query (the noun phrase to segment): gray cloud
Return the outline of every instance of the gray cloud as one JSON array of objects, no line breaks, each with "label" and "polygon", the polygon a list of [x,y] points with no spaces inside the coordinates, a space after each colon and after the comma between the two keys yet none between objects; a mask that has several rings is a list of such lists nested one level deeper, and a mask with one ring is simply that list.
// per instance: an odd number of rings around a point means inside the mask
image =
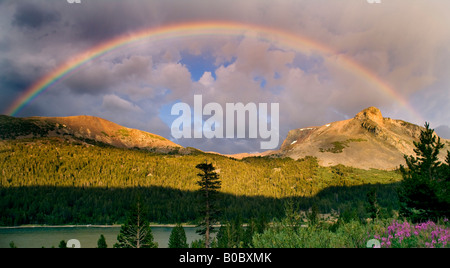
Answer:
[{"label": "gray cloud", "polygon": [[32,82],[35,77],[30,77],[26,70],[16,65],[15,63],[8,59],[4,59],[0,64],[0,82],[2,86],[6,89],[13,90],[17,88],[24,88]]},{"label": "gray cloud", "polygon": [[38,30],[42,27],[48,24],[60,21],[61,19],[61,15],[58,11],[48,9],[48,5],[44,7],[41,3],[31,2],[19,1],[13,18],[12,24],[22,28],[26,28],[34,30]]},{"label": "gray cloud", "polygon": [[[81,4],[69,4],[64,0],[34,0],[8,1],[0,2],[0,111],[4,109],[36,81],[79,53],[112,38],[141,29],[182,22],[216,20],[233,21],[266,26],[281,29],[325,45],[342,57],[350,58],[389,84],[401,97],[412,104],[415,110],[434,125],[448,125],[450,118],[448,69],[450,65],[450,17],[446,14],[450,8],[450,1],[429,1],[409,0],[385,1],[381,4],[371,5],[359,0],[340,1],[322,0],[245,0],[199,0],[181,1],[175,0],[131,1],[83,0]],[[160,114],[164,107],[179,100],[192,104],[194,94],[202,94],[205,102],[217,102],[224,106],[226,102],[280,102],[280,134],[282,140],[291,129],[324,124],[354,116],[360,110],[369,106],[378,106],[385,116],[404,119],[420,125],[424,124],[394,99],[355,71],[344,68],[336,55],[323,54],[317,51],[295,51],[279,47],[274,43],[242,37],[210,36],[194,38],[180,38],[153,43],[145,41],[113,51],[87,63],[54,85],[21,112],[20,116],[37,115],[60,116],[86,114],[100,116],[118,123],[152,132],[170,138],[170,127]],[[259,140],[217,140],[193,139],[179,141],[182,145],[229,153],[259,150]],[[200,81],[192,81],[190,67],[181,63],[185,54],[204,56],[212,61],[213,70],[209,69]],[[445,136],[445,128],[438,128]]]},{"label": "gray cloud", "polygon": [[102,108],[111,112],[120,113],[120,114],[125,113],[134,114],[143,112],[143,110],[136,105],[128,101],[123,99],[116,95],[105,95],[103,99],[103,101]]},{"label": "gray cloud", "polygon": [[101,66],[95,66],[89,67],[80,71],[75,75],[70,78],[64,83],[69,87],[73,93],[78,94],[84,94],[97,95],[105,93],[108,93],[111,89],[113,77],[108,68],[108,67],[100,65]]},{"label": "gray cloud", "polygon": [[446,139],[450,139],[450,127],[447,125],[442,125],[435,128],[435,130],[436,134],[440,136],[442,138]]}]

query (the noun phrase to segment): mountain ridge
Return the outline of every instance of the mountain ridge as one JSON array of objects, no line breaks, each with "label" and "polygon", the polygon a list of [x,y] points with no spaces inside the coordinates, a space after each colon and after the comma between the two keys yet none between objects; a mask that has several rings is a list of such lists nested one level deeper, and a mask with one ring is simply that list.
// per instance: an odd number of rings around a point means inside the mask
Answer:
[{"label": "mountain ridge", "polygon": [[[375,169],[392,170],[398,168],[401,164],[405,164],[404,155],[414,155],[414,142],[418,142],[421,132],[424,128],[408,122],[384,117],[379,109],[375,107],[369,107],[356,114],[354,118],[332,122],[322,126],[313,126],[291,130],[279,149],[256,154],[246,153],[227,155],[214,152],[205,152],[236,159],[241,159],[249,157],[289,157],[296,160],[309,156],[316,157],[322,166],[332,166],[340,164],[363,169]],[[38,117],[18,118],[0,115],[0,139],[15,139],[49,137],[63,137],[89,143],[109,145],[115,147],[129,149],[141,149],[159,153],[170,153],[189,154],[200,150],[193,148],[185,148],[163,137],[144,131],[124,127],[110,121],[97,117],[84,115],[67,117]],[[447,151],[450,150],[450,140],[441,139],[445,146],[441,151],[440,157],[443,162]]]},{"label": "mountain ridge", "polygon": [[[354,118],[334,122],[321,126],[308,127],[299,129],[291,130],[288,134],[281,147],[276,153],[278,157],[290,157],[296,159],[302,158],[308,156],[314,156],[318,158],[321,165],[326,166],[331,166],[339,164],[366,169],[384,169],[388,170],[398,168],[401,164],[405,164],[404,159],[404,155],[415,155],[414,150],[414,142],[419,141],[420,133],[424,128],[405,121],[388,118],[383,117],[381,111],[375,107],[369,107],[356,114]],[[446,150],[450,149],[450,141],[441,139],[445,146],[440,155],[442,160],[444,159]]]},{"label": "mountain ridge", "polygon": [[182,148],[183,147],[158,135],[135,129],[124,127],[110,121],[98,117],[82,115],[83,116],[57,117],[39,117],[17,118],[6,116],[0,116],[0,139],[15,139],[47,137],[59,137],[70,138],[83,141],[88,143],[93,142],[109,145],[114,147],[130,149],[135,148],[164,153],[168,153]]}]

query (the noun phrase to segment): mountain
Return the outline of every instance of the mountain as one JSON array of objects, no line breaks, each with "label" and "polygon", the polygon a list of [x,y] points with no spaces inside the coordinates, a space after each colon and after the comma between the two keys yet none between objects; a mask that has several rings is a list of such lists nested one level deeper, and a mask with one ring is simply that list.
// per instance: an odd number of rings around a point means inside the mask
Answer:
[{"label": "mountain", "polygon": [[41,137],[60,137],[97,145],[108,145],[120,148],[137,148],[157,152],[166,153],[182,149],[182,147],[160,136],[150,133],[134,129],[127,128],[101,118],[90,116],[52,117],[42,117],[16,118],[8,116],[0,115],[0,139],[17,139]]},{"label": "mountain", "polygon": [[[375,107],[370,107],[360,112],[352,119],[330,123],[323,126],[315,126],[298,129],[290,131],[287,137],[283,143],[280,150],[275,153],[280,157],[290,157],[296,159],[302,158],[306,156],[314,156],[318,158],[321,165],[326,166],[330,166],[340,164],[359,168],[368,169],[372,168],[379,169],[393,169],[398,168],[400,164],[405,164],[403,155],[415,155],[414,150],[414,141],[418,141],[421,131],[425,128],[400,120],[396,120],[389,118],[384,118],[380,110]],[[447,150],[450,150],[450,140],[440,139],[446,146],[441,152],[442,162]]]},{"label": "mountain", "polygon": [[[231,158],[241,159],[247,157],[287,157],[298,159],[308,156],[318,157],[319,164],[326,167],[340,164],[363,169],[377,169],[390,170],[398,168],[400,164],[405,164],[404,155],[414,155],[414,141],[418,141],[421,132],[424,128],[404,121],[383,117],[381,111],[374,107],[370,107],[360,112],[352,119],[330,123],[322,126],[314,126],[291,130],[279,150],[255,154],[224,155]],[[58,137],[88,144],[105,145],[121,148],[137,148],[159,153],[174,153],[189,154],[202,151],[192,148],[184,148],[160,136],[139,130],[127,128],[101,118],[91,116],[18,118],[0,115],[0,139],[17,139],[41,137]],[[450,140],[440,139],[446,145],[441,151],[441,160],[444,161],[447,150],[450,150]]]}]

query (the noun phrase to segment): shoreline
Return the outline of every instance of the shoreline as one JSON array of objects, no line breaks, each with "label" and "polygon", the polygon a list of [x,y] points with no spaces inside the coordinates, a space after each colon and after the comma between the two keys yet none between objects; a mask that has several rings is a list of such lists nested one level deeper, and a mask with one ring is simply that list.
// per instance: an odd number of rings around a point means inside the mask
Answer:
[{"label": "shoreline", "polygon": [[[89,225],[33,225],[11,226],[0,226],[0,230],[3,229],[23,229],[44,228],[119,228],[123,225],[93,225],[87,224]],[[177,225],[175,224],[150,224],[150,228],[173,228]],[[185,224],[187,225],[182,225],[182,227],[187,228],[194,228],[198,226],[194,225],[191,225]]]}]

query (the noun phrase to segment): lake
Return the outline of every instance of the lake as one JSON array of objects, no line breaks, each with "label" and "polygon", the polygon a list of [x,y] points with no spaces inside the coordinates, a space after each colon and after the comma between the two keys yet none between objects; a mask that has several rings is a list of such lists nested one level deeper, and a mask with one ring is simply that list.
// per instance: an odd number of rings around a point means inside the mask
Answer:
[{"label": "lake", "polygon": [[[67,241],[73,239],[79,240],[82,248],[96,248],[98,239],[102,233],[105,237],[108,248],[112,248],[117,241],[117,237],[121,227],[96,227],[88,226],[86,227],[34,227],[12,228],[0,228],[0,248],[8,248],[11,241],[19,248],[40,248],[44,247],[49,248],[53,246],[57,248],[61,240]],[[151,227],[155,242],[157,242],[160,248],[167,248],[170,234],[172,230],[172,227]],[[189,244],[193,241],[201,238],[196,232],[196,228],[192,227],[184,227],[186,233],[188,244]]]}]

